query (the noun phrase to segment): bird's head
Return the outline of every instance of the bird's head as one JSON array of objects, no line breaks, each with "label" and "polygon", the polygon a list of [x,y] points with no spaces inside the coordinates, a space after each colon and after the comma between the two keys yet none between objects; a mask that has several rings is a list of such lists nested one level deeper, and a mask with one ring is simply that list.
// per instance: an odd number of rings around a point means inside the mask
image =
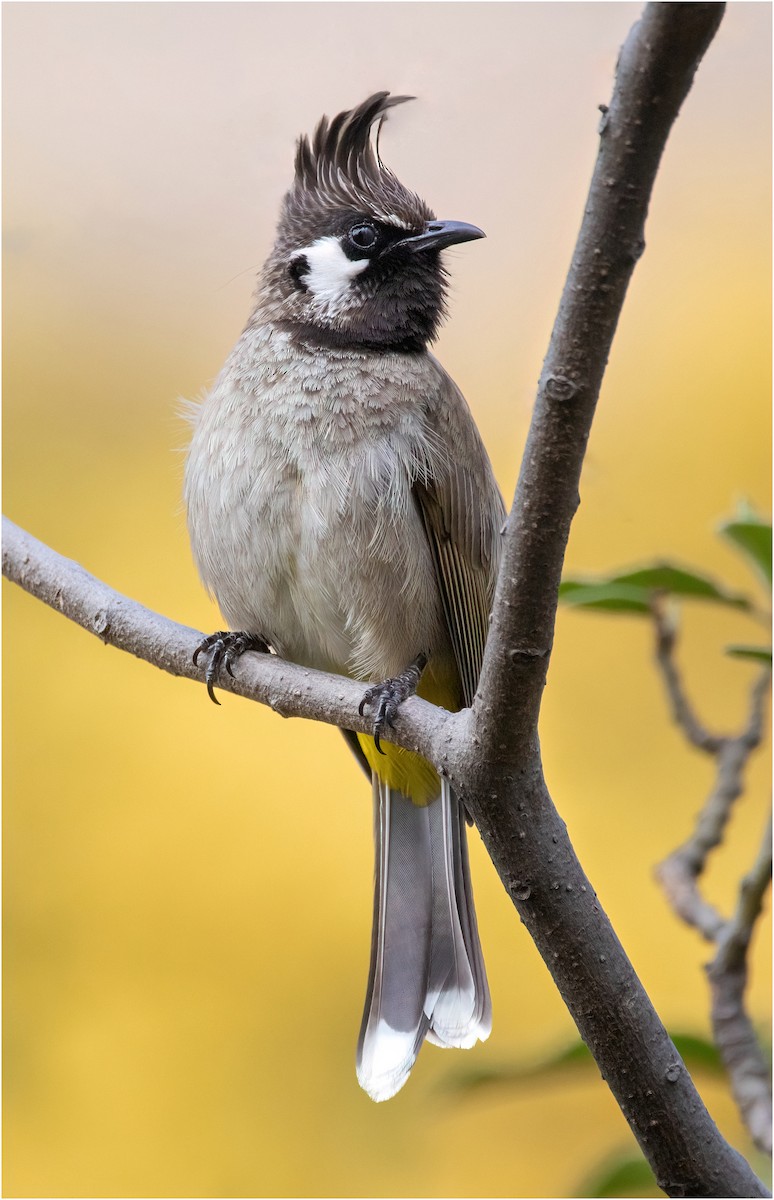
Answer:
[{"label": "bird's head", "polygon": [[[423,200],[405,188],[379,158],[378,133],[388,109],[411,98],[381,92],[330,120],[324,116],[311,139],[304,135],[298,142],[293,185],[284,199],[275,246],[266,265],[258,305],[276,323],[324,345],[410,352],[420,350],[434,338],[445,311],[445,273],[439,257],[442,248],[485,235],[474,226],[454,221],[438,221]],[[378,121],[376,137],[371,132]]]}]

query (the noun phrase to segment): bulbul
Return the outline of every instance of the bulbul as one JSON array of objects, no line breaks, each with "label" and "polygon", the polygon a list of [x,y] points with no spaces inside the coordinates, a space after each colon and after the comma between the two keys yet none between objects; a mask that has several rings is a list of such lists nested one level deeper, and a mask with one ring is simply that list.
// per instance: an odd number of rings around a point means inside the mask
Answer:
[{"label": "bulbul", "polygon": [[471,704],[479,677],[498,564],[504,509],[486,452],[461,392],[428,350],[445,315],[446,274],[441,257],[443,248],[484,236],[474,225],[441,220],[380,161],[378,135],[387,110],[409,98],[380,91],[353,109],[320,121],[312,138],[299,138],[294,180],[283,202],[275,244],[259,278],[252,315],[210,393],[198,409],[185,472],[185,497],[192,548],[203,582],[219,605],[230,630],[207,637],[196,653],[206,655],[208,689],[245,649],[270,651],[297,663],[363,680],[373,734],[344,734],[372,778],[376,844],[375,897],[370,975],[356,1061],[359,1083],[375,1101],[388,1099],[404,1085],[424,1038],[443,1047],[470,1047],[491,1032],[491,1006],[471,890],[464,811],[448,784],[425,759],[385,740],[399,704],[412,692],[452,711]]}]

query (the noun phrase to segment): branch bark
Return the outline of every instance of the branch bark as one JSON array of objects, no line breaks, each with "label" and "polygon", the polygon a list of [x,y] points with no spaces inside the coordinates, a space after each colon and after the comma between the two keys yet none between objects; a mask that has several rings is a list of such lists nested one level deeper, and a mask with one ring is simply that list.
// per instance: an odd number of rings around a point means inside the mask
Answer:
[{"label": "branch bark", "polygon": [[698,749],[710,754],[717,754],[724,739],[705,728],[696,714],[683,686],[673,655],[676,637],[676,628],[659,597],[652,600],[651,608],[656,630],[656,661],[661,671],[670,705],[673,720],[681,728],[689,742]]},{"label": "branch bark", "polygon": [[728,920],[704,898],[698,885],[712,851],[720,846],[735,803],[744,791],[743,777],[747,762],[762,738],[765,700],[771,681],[770,669],[763,670],[751,688],[749,711],[744,727],[735,737],[708,733],[689,701],[674,654],[676,637],[675,627],[657,600],[651,606],[656,632],[656,661],[661,671],[674,719],[690,743],[716,759],[716,778],[690,837],[657,866],[656,875],[674,912],[717,948],[707,970],[711,996],[711,1016],[715,1042],[725,1066],[740,1113],[758,1149],[770,1155],[772,1151],[772,1094],[770,1073],[765,1056],[745,1006],[745,992],[748,975],[747,952],[772,874],[771,827],[770,818],[755,863],[741,883],[736,911]]},{"label": "branch bark", "polygon": [[675,636],[659,606],[654,606],[653,613],[656,626],[656,660],[661,669],[675,721],[691,743],[716,759],[717,768],[714,785],[699,815],[693,834],[656,867],[656,874],[673,909],[682,920],[696,929],[707,941],[718,942],[728,922],[699,892],[698,882],[711,852],[720,845],[735,802],[743,792],[743,775],[750,756],[760,742],[763,728],[764,703],[770,686],[771,675],[768,669],[762,672],[752,687],[749,714],[744,728],[735,736],[710,735],[699,720],[689,702],[673,655]]},{"label": "branch bark", "polygon": [[755,923],[761,911],[764,896],[772,878],[772,824],[770,816],[754,866],[741,882],[737,909],[733,917],[726,923],[717,940],[717,953],[707,969],[711,992],[711,1015],[715,1040],[729,1075],[734,1096],[746,1126],[759,1150],[772,1155],[772,1093],[770,1072],[753,1025],[747,1013],[744,1000],[748,974],[747,954]]},{"label": "branch bark", "polygon": [[559,584],[571,522],[579,504],[579,479],[604,372],[630,278],[645,247],[644,228],[653,186],[666,141],[701,60],[720,23],[725,5],[712,3],[648,3],[620,51],[611,105],[601,106],[600,145],[583,218],[545,360],[507,532],[491,628],[479,688],[480,694],[497,700],[497,718],[490,723],[481,704],[476,725],[483,746],[496,749],[505,704],[519,754],[532,744],[552,645]]},{"label": "branch bark", "polygon": [[505,541],[503,560],[479,689],[468,718],[468,738],[457,750],[449,772],[478,826],[502,880],[665,1192],[671,1195],[743,1194],[763,1186],[719,1135],[609,923],[579,863],[544,782],[537,731],[538,717],[552,647],[559,582],[570,526],[579,501],[580,472],[607,359],[631,274],[644,246],[644,227],[652,188],[668,134],[722,16],[722,4],[649,4],[621,50],[613,98],[602,116],[600,148],[581,227],[544,366]]},{"label": "branch bark", "polygon": [[[114,591],[75,562],[63,557],[3,516],[2,525],[2,559],[3,575],[101,640],[172,674],[202,683],[202,666],[193,665],[193,652],[202,640],[202,633],[175,622]],[[217,687],[266,705],[283,716],[303,717],[370,734],[373,725],[357,712],[364,685],[348,679],[301,667],[273,656],[247,652],[234,665],[234,677],[224,673]],[[414,696],[401,708],[401,719],[390,740],[432,758],[459,718]]]},{"label": "branch bark", "polygon": [[[763,1196],[768,1194],[743,1158],[724,1141],[707,1112],[582,871],[543,780],[537,732],[539,708],[549,660],[563,556],[578,498],[579,477],[603,372],[631,273],[644,245],[643,230],[650,194],[665,142],[700,61],[721,20],[722,3],[649,4],[621,52],[614,95],[602,121],[601,146],[577,246],[544,367],[513,508],[508,521],[504,557],[480,687],[472,710],[450,715],[412,698],[403,708],[391,741],[420,751],[451,778],[472,813],[504,883],[663,1188],[672,1196]],[[349,681],[298,668],[266,656],[247,655],[237,664],[230,690],[256,698],[285,713],[314,717],[358,731],[367,727],[356,711],[363,688]],[[182,676],[196,675],[188,659],[198,636],[97,587],[98,600],[80,597],[78,621],[93,632]],[[57,558],[44,582],[32,538],[10,531],[4,553],[4,572],[63,611],[69,610],[71,583],[89,591],[77,568]]]}]

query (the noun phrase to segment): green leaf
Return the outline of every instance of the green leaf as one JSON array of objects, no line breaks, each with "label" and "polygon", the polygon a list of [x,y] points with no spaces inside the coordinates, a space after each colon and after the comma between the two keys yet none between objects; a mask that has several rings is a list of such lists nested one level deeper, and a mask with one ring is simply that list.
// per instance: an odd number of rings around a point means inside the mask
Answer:
[{"label": "green leaf", "polygon": [[662,1196],[663,1192],[659,1189],[652,1171],[643,1156],[619,1157],[609,1160],[589,1176],[579,1187],[577,1195],[581,1197],[595,1197]]},{"label": "green leaf", "polygon": [[751,601],[742,594],[731,592],[709,577],[665,561],[614,576],[611,583],[636,586],[655,591],[662,591],[674,595],[706,600],[746,609],[751,607]]},{"label": "green leaf", "polygon": [[[474,1069],[463,1067],[444,1076],[440,1087],[445,1091],[467,1091],[494,1084],[514,1086],[537,1080],[553,1080],[575,1074],[593,1065],[593,1058],[586,1044],[579,1039],[531,1063],[505,1063],[479,1066]],[[690,1071],[698,1069],[715,1074],[725,1074],[722,1062],[714,1044],[704,1037],[688,1033],[670,1033],[673,1043]]]},{"label": "green leaf", "polygon": [[741,659],[756,661],[768,666],[772,666],[772,647],[766,647],[747,645],[733,645],[725,647],[725,653],[731,657]]},{"label": "green leaf", "polygon": [[559,598],[565,605],[590,608],[622,613],[650,613],[650,600],[655,592],[718,603],[742,609],[751,609],[751,602],[746,596],[728,590],[709,577],[665,561],[661,561],[629,571],[595,579],[565,578],[560,585]]},{"label": "green leaf", "polygon": [[714,1043],[710,1040],[701,1036],[687,1033],[669,1033],[675,1047],[690,1071],[699,1068],[714,1074],[723,1075],[725,1071],[720,1055]]},{"label": "green leaf", "polygon": [[560,584],[559,601],[569,607],[580,607],[616,613],[639,614],[646,614],[650,612],[649,592],[645,588],[603,581],[587,581],[575,579],[566,579]]},{"label": "green leaf", "polygon": [[720,534],[727,538],[753,565],[760,573],[770,587],[772,582],[772,523],[763,519],[750,508],[747,503],[740,505],[740,510],[736,519],[722,523],[719,527]]},{"label": "green leaf", "polygon": [[478,1067],[474,1069],[463,1067],[446,1075],[441,1084],[443,1090],[465,1091],[495,1084],[517,1085],[540,1078],[552,1078],[576,1073],[578,1068],[585,1069],[594,1061],[585,1043],[578,1040],[533,1063],[504,1063]]}]

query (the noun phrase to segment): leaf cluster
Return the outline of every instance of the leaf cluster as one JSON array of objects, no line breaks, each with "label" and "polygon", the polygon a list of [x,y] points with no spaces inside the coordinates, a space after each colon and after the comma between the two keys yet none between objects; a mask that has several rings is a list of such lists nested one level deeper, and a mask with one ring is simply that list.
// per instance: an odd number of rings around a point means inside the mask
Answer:
[{"label": "leaf cluster", "polygon": [[[751,596],[737,591],[696,569],[665,560],[658,560],[638,567],[595,577],[568,576],[563,579],[559,591],[560,602],[567,607],[604,612],[610,614],[652,616],[654,605],[666,598],[707,602],[723,605],[759,617],[764,616]],[[770,591],[772,581],[772,525],[753,510],[747,502],[742,502],[735,517],[721,522],[717,531],[743,558]],[[772,646],[735,644],[725,648],[730,657],[772,664]]]}]

